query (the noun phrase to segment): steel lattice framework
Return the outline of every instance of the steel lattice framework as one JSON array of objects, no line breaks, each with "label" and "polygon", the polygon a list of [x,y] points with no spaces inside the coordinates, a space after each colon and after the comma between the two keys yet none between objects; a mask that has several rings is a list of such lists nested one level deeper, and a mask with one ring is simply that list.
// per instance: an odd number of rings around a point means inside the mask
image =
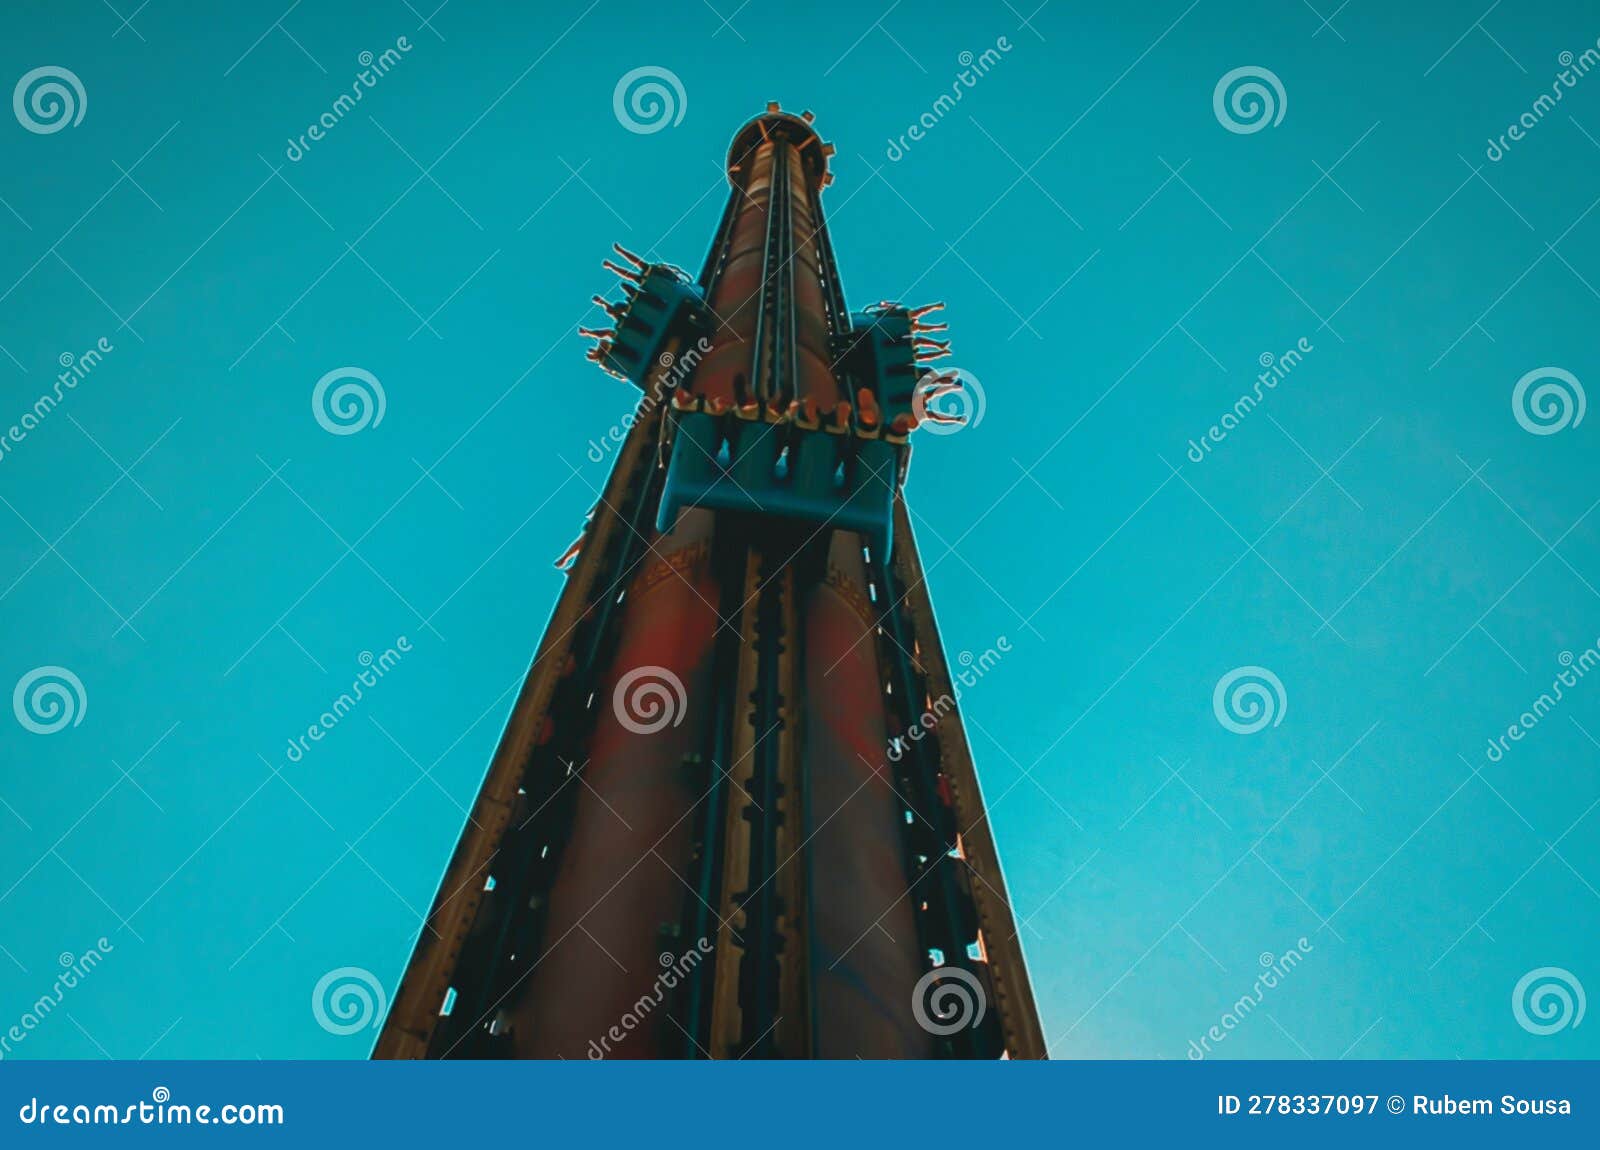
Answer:
[{"label": "steel lattice framework", "polygon": [[[596,298],[615,324],[592,332],[591,360],[642,389],[642,397],[417,945],[376,1050],[376,1057],[1045,1057],[1019,940],[902,495],[913,429],[960,380],[923,365],[948,353],[925,309],[885,303],[849,312],[820,206],[832,150],[802,117],[771,106],[736,135],[727,164],[732,193],[699,277],[619,251],[623,299]],[[966,992],[967,1014],[947,1025],[941,1004]]]}]

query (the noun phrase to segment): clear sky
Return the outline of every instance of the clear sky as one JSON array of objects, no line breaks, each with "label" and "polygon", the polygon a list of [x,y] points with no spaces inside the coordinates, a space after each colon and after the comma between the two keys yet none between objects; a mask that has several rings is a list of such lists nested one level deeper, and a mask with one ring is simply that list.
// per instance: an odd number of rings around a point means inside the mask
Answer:
[{"label": "clear sky", "polygon": [[[1012,649],[963,701],[1054,1056],[1180,1058],[1258,985],[1262,955],[1304,957],[1209,1049],[1217,1057],[1596,1057],[1600,1023],[1535,1034],[1512,1007],[1518,980],[1546,966],[1600,989],[1600,675],[1577,677],[1600,637],[1599,417],[1551,430],[1512,405],[1600,380],[1600,79],[1580,59],[1600,34],[1592,6],[1247,2],[674,4],[515,5],[432,2],[191,5],[69,0],[6,6],[0,76],[8,88],[41,66],[70,71],[82,120],[58,125],[24,99],[0,127],[0,431],[55,391],[63,357],[111,347],[0,459],[0,688],[51,666],[72,671],[76,723],[44,735],[0,711],[0,1034],[53,988],[61,963],[106,941],[110,953],[6,1057],[364,1057],[375,1032],[331,1033],[310,1008],[319,978],[355,966],[391,994],[562,580],[550,564],[577,534],[607,467],[587,451],[630,408],[630,390],[584,363],[579,338],[610,241],[697,268],[726,197],[720,165],[733,132],[769,100],[811,111],[839,150],[824,202],[851,302],[946,300],[956,359],[984,396],[981,420],[917,444],[908,493],[949,652]],[[312,413],[317,381],[351,366],[379,381],[384,415],[355,434],[330,434]],[[679,78],[681,121],[634,132],[613,111],[618,79],[648,65]],[[352,713],[296,758],[288,745],[402,635],[408,646]],[[1213,693],[1235,668],[1270,670],[1274,723],[1256,725]],[[1213,94],[1240,67],[1273,103],[1262,125]],[[400,36],[407,44],[348,112],[334,104]],[[1573,686],[1523,724],[1571,658]]]}]

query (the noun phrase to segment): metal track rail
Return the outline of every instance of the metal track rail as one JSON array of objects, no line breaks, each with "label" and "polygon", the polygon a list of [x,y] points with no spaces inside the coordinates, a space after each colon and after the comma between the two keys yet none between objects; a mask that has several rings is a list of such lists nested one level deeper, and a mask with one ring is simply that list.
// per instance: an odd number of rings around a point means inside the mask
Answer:
[{"label": "metal track rail", "polygon": [[[721,925],[716,909],[722,905],[726,856],[724,828],[727,822],[735,722],[739,721],[732,690],[720,689],[705,732],[701,754],[699,787],[704,795],[696,816],[693,895],[686,900],[685,924],[681,940],[685,947],[718,937]],[[722,590],[719,617],[721,624],[713,657],[713,683],[724,684],[733,681],[740,659],[742,610],[749,556],[746,548],[724,544],[712,552]],[[712,1044],[715,962],[695,965],[686,975],[676,1015],[682,1041],[673,1043],[677,1057],[694,1059],[706,1056]]]},{"label": "metal track rail", "polygon": [[[967,948],[978,938],[978,925],[959,858],[954,857],[959,831],[953,809],[941,800],[939,730],[935,727],[918,740],[907,740],[906,751],[898,766],[902,795],[912,808],[913,819],[906,829],[912,852],[912,905],[927,908],[918,915],[919,934],[924,954],[938,953],[943,967],[964,971],[988,986],[986,965],[973,960]],[[881,648],[889,667],[903,730],[915,723],[921,702],[929,695],[924,675],[911,656],[915,641],[899,578],[882,556],[874,556],[873,577],[891,606],[882,623],[885,640]],[[990,1014],[977,1029],[961,1030],[938,1041],[946,1056],[961,1058],[996,1058],[1004,1050],[997,1019]]]},{"label": "metal track rail", "polygon": [[779,668],[783,639],[781,597],[790,581],[786,573],[767,571],[762,563],[764,582],[756,610],[756,649],[757,679],[751,705],[755,738],[752,801],[745,815],[751,824],[751,853],[744,898],[743,960],[740,979],[744,1029],[741,1039],[742,1056],[770,1057],[774,1048],[773,1035],[779,1015],[779,963],[777,927],[780,895],[777,871],[783,860],[778,856],[781,782],[780,750],[783,702],[779,688]]},{"label": "metal track rail", "polygon": [[[495,1056],[497,1044],[482,1046],[480,1022],[506,983],[499,973],[503,957],[513,951],[532,962],[543,920],[541,892],[548,889],[572,813],[570,778],[593,716],[588,703],[598,669],[602,668],[617,586],[637,560],[640,531],[648,531],[660,480],[654,457],[656,423],[642,418],[631,430],[585,536],[585,544],[549,622],[546,635],[500,739],[497,751],[421,932],[373,1055],[380,1058]],[[448,991],[456,991],[451,1015],[439,1014]],[[610,507],[628,507],[625,523]]]},{"label": "metal track rail", "polygon": [[[933,919],[934,925],[959,923],[957,960],[967,958],[963,946],[975,936],[983,940],[984,961],[968,964],[986,985],[990,1010],[981,1030],[963,1032],[975,1039],[969,1057],[993,1058],[1003,1053],[1013,1059],[1045,1059],[1048,1055],[1026,966],[1017,917],[1012,909],[959,707],[945,713],[930,737],[912,745],[930,749],[917,771],[925,781],[930,766],[943,789],[918,801],[943,811],[960,835],[961,859],[946,859],[948,877],[957,880],[951,893],[963,910],[957,919],[947,909]],[[889,602],[898,605],[891,616],[904,651],[916,653],[909,669],[918,691],[904,696],[906,708],[918,706],[920,700],[955,694],[904,500],[896,499],[894,532],[897,543],[890,565]],[[930,874],[913,888],[916,894],[941,877]],[[934,941],[950,957],[952,950]]]},{"label": "metal track rail", "polygon": [[583,770],[584,748],[593,728],[595,692],[617,638],[612,624],[618,612],[617,587],[625,582],[643,556],[657,493],[659,471],[650,467],[640,479],[626,513],[627,530],[616,536],[601,579],[604,589],[587,614],[572,649],[573,667],[558,686],[549,711],[555,729],[550,742],[534,750],[523,777],[524,805],[531,813],[508,832],[501,845],[497,868],[505,877],[504,912],[495,930],[486,934],[476,953],[464,952],[457,973],[458,1002],[455,1026],[439,1028],[436,1057],[452,1047],[451,1057],[476,1058],[502,1056],[504,1042],[481,1023],[503,1006],[539,958],[543,939],[547,896],[567,842],[579,787],[572,786],[573,776]]}]

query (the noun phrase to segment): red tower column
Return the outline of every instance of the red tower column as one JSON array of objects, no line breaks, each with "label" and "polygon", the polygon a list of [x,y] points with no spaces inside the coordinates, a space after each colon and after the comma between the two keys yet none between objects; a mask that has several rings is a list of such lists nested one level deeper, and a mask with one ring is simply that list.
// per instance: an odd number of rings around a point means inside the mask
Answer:
[{"label": "red tower column", "polygon": [[886,756],[888,736],[881,699],[885,688],[875,633],[879,610],[870,599],[860,537],[840,532],[831,540],[825,576],[804,599],[804,772],[808,788],[808,886],[811,891],[812,990],[818,1058],[929,1058],[930,1036],[916,1026],[908,1007],[921,969],[903,842],[904,803],[894,792]]},{"label": "red tower column", "polygon": [[[615,655],[593,703],[597,712],[586,763],[568,785],[580,788],[569,842],[550,892],[545,948],[510,1012],[512,1038],[520,1058],[657,1057],[662,1046],[660,1028],[670,1026],[658,997],[661,953],[678,953],[662,941],[661,928],[675,924],[689,870],[694,806],[702,797],[684,759],[697,749],[716,696],[711,667],[720,591],[709,565],[711,513],[687,512],[672,535],[653,539],[649,557],[627,588]],[[615,1026],[625,1035],[620,1042],[607,1038]],[[636,1009],[644,997],[654,1000],[648,1009]]]}]

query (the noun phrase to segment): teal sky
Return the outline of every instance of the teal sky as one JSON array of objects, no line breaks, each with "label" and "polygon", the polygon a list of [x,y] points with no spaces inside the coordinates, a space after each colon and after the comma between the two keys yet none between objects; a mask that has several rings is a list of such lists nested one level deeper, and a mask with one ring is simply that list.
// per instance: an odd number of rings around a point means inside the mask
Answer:
[{"label": "teal sky", "polygon": [[[52,988],[62,952],[111,951],[7,1057],[364,1057],[376,1032],[332,1034],[312,1015],[312,988],[331,969],[361,967],[391,994],[563,578],[550,565],[578,533],[606,470],[585,453],[630,407],[630,391],[584,362],[579,338],[610,241],[697,268],[726,197],[721,162],[734,131],[769,100],[811,111],[838,149],[825,205],[851,303],[946,300],[958,364],[983,392],[982,418],[956,435],[918,437],[908,492],[948,652],[1012,649],[963,700],[1053,1056],[1180,1058],[1256,984],[1263,954],[1305,956],[1214,1049],[1216,1057],[1515,1058],[1600,1056],[1600,1022],[1537,1035],[1518,1023],[1512,988],[1541,967],[1600,992],[1600,675],[1575,676],[1600,638],[1600,417],[1534,435],[1513,415],[1513,389],[1540,368],[1600,381],[1600,75],[1581,75],[1548,112],[1530,110],[1600,33],[1592,6],[1157,0],[1154,4],[987,3],[502,5],[410,3],[243,3],[204,13],[169,0],[8,4],[0,81],[56,65],[82,83],[82,121],[42,133],[0,116],[0,432],[54,389],[62,355],[113,349],[0,459],[0,687],[63,666],[83,684],[77,724],[43,735],[0,713],[0,1034]],[[386,397],[382,422],[337,436],[312,417],[317,381],[345,366],[372,373]],[[684,90],[681,122],[642,134],[618,123],[612,88],[642,65],[671,70]],[[1241,66],[1275,75],[1283,118],[1256,131],[1227,131],[1213,105],[1218,80]],[[1277,676],[1277,725],[1235,734],[1212,709],[1218,681],[1242,666]],[[404,650],[351,713],[293,761],[288,745],[402,635]],[[401,36],[410,47],[298,161],[285,152]],[[1197,464],[1186,453],[1290,348],[1300,358]],[[1555,683],[1567,653],[1575,684],[1496,760],[1486,750]],[[934,104],[1002,36],[1010,46],[944,115]],[[1534,123],[1493,162],[1485,150],[1526,112]],[[927,112],[933,127],[892,160],[889,145]]]}]

